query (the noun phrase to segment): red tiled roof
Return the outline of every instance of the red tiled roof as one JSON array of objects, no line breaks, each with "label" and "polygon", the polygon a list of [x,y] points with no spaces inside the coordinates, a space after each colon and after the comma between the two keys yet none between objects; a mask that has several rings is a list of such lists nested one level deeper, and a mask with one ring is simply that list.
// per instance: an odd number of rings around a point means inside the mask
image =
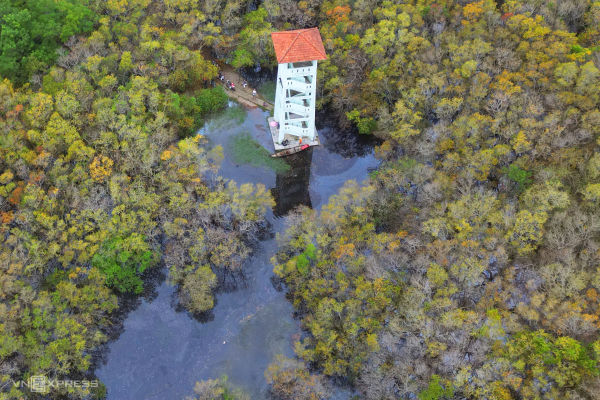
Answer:
[{"label": "red tiled roof", "polygon": [[271,33],[273,43],[277,59],[279,64],[284,63],[289,63],[316,60],[323,60],[327,58],[320,34],[318,28],[314,28],[275,32]]}]

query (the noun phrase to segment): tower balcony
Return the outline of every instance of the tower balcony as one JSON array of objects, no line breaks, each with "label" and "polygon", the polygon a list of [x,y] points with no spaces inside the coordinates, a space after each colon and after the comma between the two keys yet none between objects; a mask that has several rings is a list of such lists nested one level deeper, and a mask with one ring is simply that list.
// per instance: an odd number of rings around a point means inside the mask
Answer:
[{"label": "tower balcony", "polygon": [[287,69],[284,74],[288,77],[310,77],[316,75],[316,68],[314,67],[307,67],[303,68],[297,68]]},{"label": "tower balcony", "polygon": [[300,137],[305,136],[313,137],[313,133],[311,133],[309,128],[304,128],[300,126],[292,125],[287,124],[289,125],[283,125],[279,128],[283,133],[284,134],[289,134]]},{"label": "tower balcony", "polygon": [[287,79],[284,83],[284,88],[286,89],[290,89],[299,92],[303,93],[307,93],[308,91],[312,90],[313,85],[311,83],[307,83],[303,82],[293,79]]},{"label": "tower balcony", "polygon": [[309,112],[310,112],[310,108],[308,107],[303,106],[303,105],[290,102],[284,104],[283,109],[287,112],[288,112],[304,116],[308,116]]}]

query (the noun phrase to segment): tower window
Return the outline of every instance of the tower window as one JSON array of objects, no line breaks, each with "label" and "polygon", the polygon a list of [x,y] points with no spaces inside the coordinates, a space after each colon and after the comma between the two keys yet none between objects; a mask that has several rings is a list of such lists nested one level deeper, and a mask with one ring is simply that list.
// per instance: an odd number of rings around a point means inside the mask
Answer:
[{"label": "tower window", "polygon": [[289,68],[300,68],[309,67],[313,66],[313,61],[305,61],[301,62],[297,62],[288,64]]}]

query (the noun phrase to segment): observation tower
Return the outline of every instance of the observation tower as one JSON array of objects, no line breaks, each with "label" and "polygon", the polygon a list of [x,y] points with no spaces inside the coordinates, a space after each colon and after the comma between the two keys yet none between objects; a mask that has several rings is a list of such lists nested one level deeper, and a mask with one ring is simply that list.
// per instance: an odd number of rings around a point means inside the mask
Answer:
[{"label": "observation tower", "polygon": [[318,28],[273,32],[271,34],[278,65],[278,69],[273,117],[269,119],[274,143],[276,150],[286,149],[304,144],[313,145],[318,145],[318,139],[315,127],[315,111],[317,72],[317,62],[327,58]]}]

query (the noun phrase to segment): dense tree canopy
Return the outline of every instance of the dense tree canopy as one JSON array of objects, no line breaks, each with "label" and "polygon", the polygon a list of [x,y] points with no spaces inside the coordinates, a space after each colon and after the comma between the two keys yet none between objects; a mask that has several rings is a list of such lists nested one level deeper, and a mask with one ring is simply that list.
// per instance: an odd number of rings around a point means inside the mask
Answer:
[{"label": "dense tree canopy", "polygon": [[[146,272],[159,265],[168,266],[170,280],[178,285],[181,303],[194,313],[213,308],[213,291],[228,277],[239,274],[272,200],[262,185],[237,185],[214,176],[222,154],[205,146],[205,138],[194,133],[204,117],[226,104],[222,90],[207,87],[218,70],[201,52],[208,51],[238,68],[276,65],[268,38],[269,30],[319,26],[329,58],[319,64],[319,104],[336,116],[341,126],[381,138],[377,153],[383,164],[366,183],[349,182],[320,212],[304,209],[294,218],[274,261],[276,274],[284,280],[307,334],[295,347],[303,361],[278,358],[265,373],[275,398],[326,398],[326,376],[346,379],[366,399],[486,398],[491,399],[593,399],[600,393],[600,3],[589,0],[542,1],[534,0],[345,0],[265,1],[118,0],[86,2],[65,1],[8,1],[0,5],[0,75],[12,79],[0,82],[0,384],[40,373],[53,377],[88,375],[93,349],[105,341],[111,315],[118,307],[117,293],[141,291]],[[196,391],[200,398],[235,398],[224,380],[200,382]],[[86,390],[69,388],[64,396],[85,399]],[[23,396],[11,386],[5,399]]]},{"label": "dense tree canopy", "polygon": [[[262,185],[238,185],[216,175],[223,154],[220,148],[208,150],[205,138],[195,133],[207,115],[226,106],[227,98],[222,89],[210,87],[218,68],[204,58],[195,39],[183,33],[188,22],[172,9],[177,2],[123,1],[93,2],[91,15],[76,8],[82,4],[70,1],[11,2],[9,11],[2,10],[2,57],[14,57],[19,74],[3,61],[1,74],[21,84],[33,72],[31,83],[18,89],[8,79],[0,82],[0,380],[0,399],[34,398],[35,394],[11,384],[37,374],[53,379],[90,377],[94,351],[107,340],[119,304],[117,295],[142,293],[148,272],[162,264],[169,268],[169,279],[178,286],[181,303],[193,313],[212,309],[214,292],[228,275],[239,274],[272,199]],[[13,35],[6,26],[19,18],[28,23],[20,28],[51,35],[19,48],[27,53],[10,53],[10,38],[28,39],[23,32]],[[34,58],[49,63],[57,44],[80,32],[91,32],[89,37],[69,40],[70,50],[56,59],[56,65],[40,73],[43,63],[24,69]],[[54,398],[90,398],[93,389],[82,387],[62,387],[49,394]],[[98,15],[96,30],[84,21],[95,21]]]},{"label": "dense tree canopy", "polygon": [[[600,391],[600,332],[598,294],[600,287],[600,231],[597,163],[600,146],[600,68],[598,3],[587,1],[544,2],[514,1],[354,1],[321,2],[319,11],[307,24],[318,24],[330,58],[320,64],[321,103],[337,113],[341,123],[354,125],[361,134],[372,133],[385,140],[377,151],[384,163],[363,186],[350,184],[319,213],[305,209],[283,239],[274,271],[288,283],[291,297],[310,335],[296,346],[298,354],[326,375],[350,378],[367,399],[418,398],[423,399],[460,398],[526,399],[595,398]],[[272,13],[272,23],[291,17]],[[276,9],[273,2],[264,4],[267,10]]]},{"label": "dense tree canopy", "polygon": [[55,61],[58,55],[57,49],[72,36],[82,33],[90,33],[93,29],[97,16],[89,6],[89,0],[4,0],[0,5],[0,77],[9,78],[18,84],[26,82],[31,74],[45,69]]}]

